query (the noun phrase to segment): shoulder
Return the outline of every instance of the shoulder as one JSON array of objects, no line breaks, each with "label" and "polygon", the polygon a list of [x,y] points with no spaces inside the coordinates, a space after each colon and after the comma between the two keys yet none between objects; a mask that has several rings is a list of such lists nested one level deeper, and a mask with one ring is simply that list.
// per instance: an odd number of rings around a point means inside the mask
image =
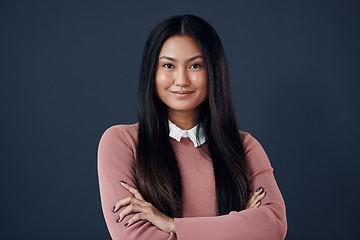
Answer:
[{"label": "shoulder", "polygon": [[241,140],[242,140],[246,158],[250,171],[255,171],[255,169],[260,169],[267,168],[271,167],[268,157],[265,151],[259,142],[249,133],[241,131],[239,131]]},{"label": "shoulder", "polygon": [[252,148],[257,145],[261,145],[260,144],[250,133],[242,131],[239,130],[240,137],[244,147],[245,153],[246,153]]},{"label": "shoulder", "polygon": [[99,148],[103,147],[108,148],[117,148],[121,147],[124,148],[124,147],[129,149],[133,152],[136,148],[137,141],[138,135],[138,123],[134,123],[136,124],[124,125],[115,125],[108,128],[103,134],[100,140],[99,147]]},{"label": "shoulder", "polygon": [[136,135],[138,131],[138,127],[139,123],[136,123],[132,124],[126,124],[114,125],[108,128],[104,133],[104,134],[108,132],[122,132],[132,134],[136,133]]},{"label": "shoulder", "polygon": [[137,139],[138,131],[138,123],[134,123],[136,124],[125,125],[125,124],[120,125],[116,125],[112,126],[107,129],[106,129],[101,138],[101,139],[108,138],[116,138],[120,139],[129,140],[131,139],[136,140]]}]

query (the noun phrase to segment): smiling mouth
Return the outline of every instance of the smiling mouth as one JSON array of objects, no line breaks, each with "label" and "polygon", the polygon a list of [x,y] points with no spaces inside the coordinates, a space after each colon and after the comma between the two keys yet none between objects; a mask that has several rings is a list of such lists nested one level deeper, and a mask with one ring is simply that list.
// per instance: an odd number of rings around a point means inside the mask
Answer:
[{"label": "smiling mouth", "polygon": [[179,97],[186,97],[192,94],[194,91],[172,91],[170,92]]}]

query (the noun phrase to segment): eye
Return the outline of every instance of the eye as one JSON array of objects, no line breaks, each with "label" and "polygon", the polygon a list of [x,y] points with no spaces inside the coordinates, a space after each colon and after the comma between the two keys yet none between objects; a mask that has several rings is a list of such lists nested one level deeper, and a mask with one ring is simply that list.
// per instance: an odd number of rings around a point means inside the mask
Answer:
[{"label": "eye", "polygon": [[201,65],[199,64],[194,64],[189,67],[191,69],[196,69],[201,67]]},{"label": "eye", "polygon": [[162,66],[165,68],[170,68],[168,69],[173,68],[174,68],[174,65],[170,64],[163,64]]}]

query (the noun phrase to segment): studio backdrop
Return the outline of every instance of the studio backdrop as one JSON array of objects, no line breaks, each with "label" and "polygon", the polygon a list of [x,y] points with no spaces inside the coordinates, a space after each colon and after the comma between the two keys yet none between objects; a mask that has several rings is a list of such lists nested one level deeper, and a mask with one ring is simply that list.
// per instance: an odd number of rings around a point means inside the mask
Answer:
[{"label": "studio backdrop", "polygon": [[131,124],[137,122],[137,88],[142,53],[147,35],[160,20],[173,15],[190,13],[200,16],[209,22],[219,34],[225,49],[230,71],[232,87],[239,129],[250,133],[262,144],[270,159],[278,185],[283,195],[287,208],[288,230],[286,240],[315,239],[356,239],[360,233],[358,173],[359,164],[359,84],[360,76],[359,45],[360,1],[338,1],[332,0],[296,1],[172,1],[15,1],[5,0],[0,2],[0,44],[1,165],[0,169],[1,195],[1,224],[0,239],[111,239],[102,216],[97,175],[97,148],[101,135],[108,127],[118,124]]}]

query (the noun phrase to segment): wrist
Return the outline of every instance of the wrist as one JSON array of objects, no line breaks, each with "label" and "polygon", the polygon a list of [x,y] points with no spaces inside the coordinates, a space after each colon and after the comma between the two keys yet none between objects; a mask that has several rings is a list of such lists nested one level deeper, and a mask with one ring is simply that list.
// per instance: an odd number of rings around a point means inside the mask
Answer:
[{"label": "wrist", "polygon": [[171,218],[170,225],[170,231],[176,233],[175,222],[174,223],[174,218]]}]

